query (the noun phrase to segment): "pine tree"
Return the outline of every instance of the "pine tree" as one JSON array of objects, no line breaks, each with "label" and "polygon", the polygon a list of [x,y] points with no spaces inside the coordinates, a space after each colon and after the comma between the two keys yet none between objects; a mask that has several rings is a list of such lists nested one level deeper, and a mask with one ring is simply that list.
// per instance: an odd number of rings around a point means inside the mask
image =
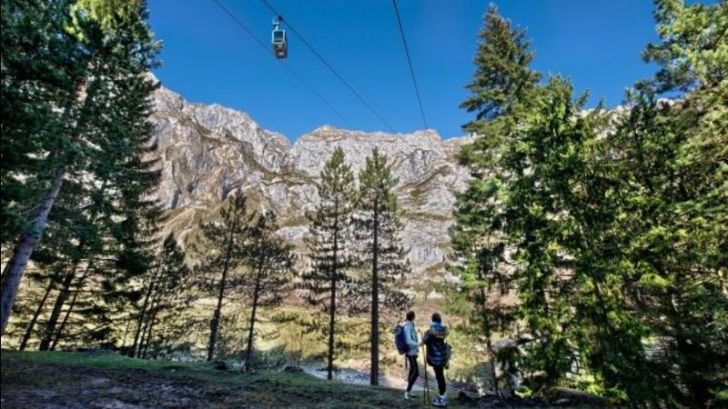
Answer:
[{"label": "pine tree", "polygon": [[[518,359],[524,370],[541,375],[526,380],[525,385],[536,389],[565,382],[567,374],[578,368],[591,389],[606,394],[616,401],[623,401],[626,395],[639,399],[650,393],[650,379],[642,343],[647,331],[631,313],[626,301],[630,275],[621,270],[623,258],[614,251],[617,240],[619,214],[615,199],[616,182],[603,158],[610,157],[608,147],[598,135],[605,127],[605,120],[599,108],[587,115],[582,112],[586,95],[574,100],[571,83],[555,76],[543,85],[538,83],[539,75],[528,68],[532,56],[521,32],[513,29],[491,9],[486,17],[485,40],[475,61],[484,64],[476,73],[476,78],[483,73],[491,74],[473,82],[486,88],[470,87],[475,95],[462,106],[476,110],[478,117],[465,127],[479,135],[476,143],[465,149],[460,158],[474,170],[469,189],[459,196],[452,242],[460,261],[453,268],[461,279],[458,305],[465,311],[474,310],[492,356],[495,352],[490,344],[493,333],[526,330],[532,340],[523,347],[525,354]],[[513,291],[518,295],[517,304],[501,305],[497,298]]]},{"label": "pine tree", "polygon": [[[632,298],[638,307],[640,317],[652,332],[652,348],[659,352],[654,355],[652,372],[657,375],[660,395],[653,398],[658,404],[689,408],[718,406],[726,404],[727,360],[728,294],[725,277],[728,249],[728,196],[725,167],[728,156],[728,108],[724,100],[728,89],[725,33],[728,28],[728,16],[725,2],[708,6],[700,4],[686,5],[681,1],[657,1],[655,14],[660,42],[648,45],[643,56],[660,67],[653,79],[639,83],[629,97],[630,110],[622,119],[613,140],[613,150],[623,158],[623,163],[615,172],[619,181],[623,223],[628,227],[620,238],[635,279],[631,287]],[[680,97],[673,101],[659,100],[661,95],[676,96]]]},{"label": "pine tree", "polygon": [[254,214],[248,214],[246,197],[242,192],[238,191],[228,198],[228,206],[221,209],[219,218],[210,222],[201,223],[201,242],[196,247],[196,253],[202,255],[202,260],[195,268],[203,278],[200,284],[201,290],[215,293],[217,300],[210,323],[210,336],[207,351],[207,360],[211,361],[214,356],[222,314],[222,310],[226,295],[226,290],[237,284],[238,280],[232,280],[231,273],[235,270],[245,261],[246,254],[245,250],[250,233],[248,226],[252,223]]},{"label": "pine tree", "polygon": [[519,129],[520,120],[532,100],[532,94],[542,76],[530,68],[534,55],[526,38],[526,31],[512,26],[510,22],[502,17],[495,6],[491,5],[484,18],[484,25],[479,34],[480,40],[474,61],[476,68],[473,81],[466,88],[473,94],[460,105],[465,110],[476,114],[475,119],[463,126],[464,130],[472,134],[480,135],[475,142],[464,147],[460,153],[460,158],[463,163],[471,167],[476,176],[496,163],[500,146]]},{"label": "pine tree", "polygon": [[249,371],[252,367],[254,336],[254,330],[259,307],[274,306],[280,304],[282,297],[286,293],[293,262],[292,246],[281,237],[277,236],[276,232],[279,228],[276,216],[270,212],[264,212],[251,225],[249,231],[249,241],[244,249],[246,264],[248,268],[242,292],[251,299],[251,312],[244,358],[244,370]]},{"label": "pine tree", "polygon": [[[65,327],[67,321],[63,314],[63,310],[70,298],[75,301],[75,295],[83,283],[91,269],[87,262],[89,254],[99,254],[103,245],[101,230],[94,220],[88,217],[88,213],[79,211],[75,208],[78,204],[79,195],[70,194],[78,184],[72,183],[66,183],[66,188],[61,194],[56,204],[56,210],[49,220],[49,227],[55,227],[62,232],[67,228],[66,234],[62,236],[64,241],[57,247],[58,252],[57,256],[63,260],[63,272],[59,288],[59,292],[50,315],[46,323],[46,328],[39,347],[41,351],[53,349],[62,335],[61,326]],[[66,318],[70,315],[72,308],[67,308]],[[60,223],[53,223],[57,217]],[[65,222],[65,226],[60,224]]]},{"label": "pine tree", "polygon": [[[124,320],[137,294],[131,287],[134,280],[146,273],[153,261],[152,248],[162,209],[154,199],[160,176],[155,160],[148,159],[157,147],[152,142],[152,126],[148,119],[151,113],[151,95],[156,86],[145,74],[154,62],[144,60],[154,55],[156,46],[146,25],[146,9],[133,6],[116,10],[123,18],[106,21],[102,3],[88,2],[75,5],[76,37],[87,49],[95,51],[94,63],[88,68],[92,81],[88,83],[87,94],[93,90],[94,100],[84,107],[90,119],[84,128],[82,140],[92,142],[85,164],[85,174],[68,172],[65,178],[66,186],[60,196],[65,196],[75,182],[83,189],[76,204],[83,203],[80,215],[88,227],[84,237],[79,237],[68,273],[69,286],[64,285],[56,303],[61,308],[73,293],[59,326],[56,330],[54,320],[49,321],[49,336],[54,332],[53,339],[41,342],[41,348],[53,349],[60,339],[78,301],[87,308],[78,312],[102,324],[92,330],[91,339],[101,342],[114,343],[112,322]],[[79,299],[79,292],[86,284],[103,288],[102,297]],[[103,253],[114,261],[100,263],[95,261]],[[97,17],[87,21],[87,14]],[[77,13],[87,13],[81,18]]]},{"label": "pine tree", "polygon": [[[600,108],[584,113],[584,96],[574,99],[571,83],[555,76],[543,85],[534,83],[526,99],[501,91],[481,94],[512,97],[494,101],[516,101],[508,111],[492,108],[467,126],[480,136],[460,157],[476,171],[469,190],[459,197],[453,240],[460,261],[454,268],[463,280],[459,306],[466,311],[478,308],[487,319],[486,337],[501,317],[487,304],[488,294],[476,291],[513,283],[520,299],[506,323],[517,317],[532,337],[520,359],[526,370],[541,376],[525,381],[529,388],[571,383],[602,394],[624,407],[704,407],[720,402],[724,377],[726,312],[725,267],[725,174],[720,165],[725,153],[726,108],[719,95],[725,94],[725,59],[718,58],[723,42],[719,38],[728,23],[721,6],[685,6],[679,1],[658,1],[656,15],[662,43],[649,46],[644,56],[663,65],[653,81],[639,83],[627,111],[604,116]],[[498,270],[505,254],[496,246],[504,244],[515,271],[504,280]],[[681,99],[673,102],[658,101],[658,94],[683,92]],[[618,125],[615,135],[602,136],[616,118]],[[494,70],[504,59],[488,58]]]},{"label": "pine tree", "polygon": [[401,230],[401,224],[399,220],[397,199],[393,191],[398,181],[392,176],[392,169],[385,156],[376,147],[367,158],[365,167],[359,176],[359,201],[354,221],[359,245],[358,256],[360,265],[369,267],[371,272],[368,285],[362,282],[371,297],[370,385],[378,385],[379,369],[380,310],[386,308],[400,311],[408,306],[410,298],[403,292],[401,286],[408,269],[403,250],[399,245],[398,235]]},{"label": "pine tree", "polygon": [[[52,135],[39,134],[37,147],[51,153],[45,157],[42,168],[51,170],[50,184],[43,188],[31,206],[35,213],[30,224],[24,227],[3,273],[2,300],[2,327],[4,331],[25,266],[42,235],[53,207],[65,182],[73,180],[83,180],[79,176],[93,174],[93,158],[102,153],[111,154],[111,150],[100,151],[111,146],[118,149],[117,157],[113,162],[123,167],[141,160],[140,149],[148,149],[151,127],[148,121],[152,84],[143,76],[154,64],[158,45],[153,39],[146,21],[146,6],[145,2],[110,4],[108,0],[86,0],[71,5],[65,2],[57,2],[62,6],[60,10],[37,8],[20,9],[19,13],[11,14],[10,19],[26,17],[31,20],[43,16],[22,14],[30,10],[36,13],[51,13],[57,32],[48,36],[63,44],[54,48],[54,60],[47,61],[59,77],[55,82],[39,84],[57,92],[60,99],[51,99],[52,113],[58,117],[48,121],[54,126]],[[134,202],[133,196],[147,195],[156,183],[155,172],[147,168],[138,173],[125,175],[139,178],[124,181],[128,188],[122,199],[127,205]],[[107,120],[115,113],[128,120],[120,122],[128,127],[119,127],[117,122]],[[23,123],[7,123],[7,129],[22,128]],[[138,217],[149,222],[156,217],[149,213]],[[109,105],[118,108],[108,115]],[[10,9],[19,9],[13,1]],[[139,92],[125,93],[133,88]],[[4,206],[3,212],[12,210]],[[31,181],[38,176],[31,174]]]},{"label": "pine tree", "polygon": [[189,281],[189,270],[185,263],[185,253],[179,246],[173,234],[171,232],[165,239],[157,258],[157,265],[150,273],[145,286],[145,293],[139,313],[133,351],[136,357],[146,357],[149,346],[154,344],[155,335],[154,328],[166,319],[171,319],[170,312],[173,311],[177,312],[186,307],[189,301],[185,294],[184,290]]},{"label": "pine tree", "polygon": [[345,270],[350,267],[352,247],[351,214],[354,208],[356,192],[354,184],[354,176],[350,166],[346,164],[343,149],[336,148],[320,174],[319,202],[315,214],[311,219],[310,232],[311,238],[309,244],[312,262],[311,270],[302,276],[303,281],[301,288],[305,291],[307,300],[310,304],[321,307],[329,316],[328,330],[327,375],[328,380],[333,379],[335,348],[335,335],[337,307],[344,304],[347,296],[341,292],[346,287],[341,284],[349,279]]},{"label": "pine tree", "polygon": [[26,264],[45,227],[51,209],[60,189],[66,169],[80,161],[79,155],[69,150],[67,144],[75,140],[70,128],[77,93],[88,59],[80,50],[73,38],[64,32],[64,26],[69,20],[70,2],[15,1],[7,0],[2,2],[2,92],[3,96],[2,119],[2,212],[3,244],[17,242],[2,274],[2,294],[0,298],[0,331],[4,332]]},{"label": "pine tree", "polygon": [[75,80],[82,75],[84,59],[72,38],[63,34],[63,25],[69,21],[70,0],[56,2],[3,0],[0,14],[2,19],[2,91],[3,99],[1,120],[3,141],[0,151],[1,182],[3,194],[0,198],[2,213],[2,241],[3,247],[14,242],[33,223],[30,217],[32,207],[49,187],[52,179],[52,172],[48,172],[48,157],[37,153],[53,151],[58,138],[65,132],[64,117],[58,114],[57,108],[68,106],[73,97]]},{"label": "pine tree", "polygon": [[[503,168],[502,155],[522,127],[537,90],[540,74],[529,68],[534,56],[524,30],[513,27],[509,21],[500,16],[496,7],[491,5],[486,14],[475,59],[476,70],[473,81],[467,87],[473,94],[460,106],[477,117],[464,126],[465,130],[478,136],[474,142],[463,147],[460,153],[460,161],[469,168],[472,177],[466,190],[458,195],[455,210],[455,225],[449,230],[456,258],[450,269],[461,280],[451,295],[457,301],[450,304],[451,310],[460,316],[471,317],[465,329],[484,339],[493,362],[496,354],[492,342],[493,333],[509,336],[516,331],[517,305],[500,301],[514,295],[513,261],[506,258],[508,235],[505,229],[505,199],[512,173]],[[492,375],[495,382],[495,362],[491,363]],[[496,381],[494,390],[499,393]]]}]

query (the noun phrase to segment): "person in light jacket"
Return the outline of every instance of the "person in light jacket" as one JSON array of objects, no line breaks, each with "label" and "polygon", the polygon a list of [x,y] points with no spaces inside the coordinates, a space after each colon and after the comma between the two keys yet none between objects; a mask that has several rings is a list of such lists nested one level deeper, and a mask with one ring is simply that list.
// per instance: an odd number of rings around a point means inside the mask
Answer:
[{"label": "person in light jacket", "polygon": [[418,356],[419,344],[414,322],[415,318],[415,314],[412,310],[406,313],[406,321],[404,325],[404,334],[408,349],[407,348],[406,357],[409,368],[407,379],[407,388],[404,397],[406,401],[412,398],[411,391],[414,384],[419,376],[419,371],[417,359]]}]

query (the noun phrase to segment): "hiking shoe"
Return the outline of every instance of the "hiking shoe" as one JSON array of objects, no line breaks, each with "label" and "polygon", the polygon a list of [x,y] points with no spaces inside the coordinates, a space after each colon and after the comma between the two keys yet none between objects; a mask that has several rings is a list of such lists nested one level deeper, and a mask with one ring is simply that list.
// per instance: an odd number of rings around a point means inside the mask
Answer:
[{"label": "hiking shoe", "polygon": [[415,398],[411,393],[407,392],[405,392],[404,395],[404,400],[411,400]]},{"label": "hiking shoe", "polygon": [[447,405],[447,398],[442,396],[436,396],[433,400],[432,402],[432,406],[439,407],[446,407]]}]

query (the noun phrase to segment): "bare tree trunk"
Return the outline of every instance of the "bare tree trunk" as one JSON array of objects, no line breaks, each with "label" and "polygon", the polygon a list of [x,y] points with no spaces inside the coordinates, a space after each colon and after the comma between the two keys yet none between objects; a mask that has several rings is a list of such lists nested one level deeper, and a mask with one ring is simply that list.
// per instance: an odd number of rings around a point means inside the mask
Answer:
[{"label": "bare tree trunk", "polygon": [[4,334],[5,329],[14,303],[24,270],[34,250],[41,238],[51,210],[56,200],[64,181],[66,170],[64,166],[60,166],[55,172],[49,191],[41,202],[36,216],[31,227],[22,234],[15,247],[11,258],[2,274],[2,287],[0,291],[0,334]]},{"label": "bare tree trunk", "polygon": [[147,359],[147,351],[153,335],[153,330],[156,323],[157,316],[159,309],[159,299],[157,299],[155,304],[154,302],[151,311],[150,309],[151,315],[149,322],[146,338],[141,356],[143,359]]},{"label": "bare tree trunk", "polygon": [[127,336],[129,332],[129,328],[132,322],[131,318],[126,319],[127,323],[125,327],[124,334],[122,338],[122,342],[120,347],[120,351],[125,351]]},{"label": "bare tree trunk", "polygon": [[230,260],[232,251],[233,241],[233,235],[238,223],[238,218],[237,215],[231,227],[227,243],[222,276],[221,278],[217,303],[211,322],[211,331],[208,346],[208,352],[207,361],[211,361],[213,359],[215,346],[221,317],[221,312]]},{"label": "bare tree trunk", "polygon": [[[63,185],[67,171],[68,163],[62,163],[55,169],[50,188],[37,207],[37,213],[30,228],[23,232],[15,247],[11,258],[2,273],[2,284],[0,290],[0,336],[4,334],[9,318],[25,268],[35,248],[40,241],[48,221],[48,217]],[[72,107],[75,103],[82,102],[78,98],[85,84],[84,80],[79,80],[75,85],[75,97],[68,101],[63,114],[64,121],[69,119],[72,111]],[[83,112],[87,111],[94,99],[92,91],[83,95]],[[81,134],[81,123],[75,122],[74,137]]]},{"label": "bare tree trunk", "polygon": [[56,270],[51,278],[47,288],[35,311],[33,316],[27,328],[23,338],[19,347],[19,351],[24,351],[31,336],[35,325],[45,305],[50,294],[55,286],[56,281],[60,274],[60,270]]},{"label": "bare tree trunk", "polygon": [[371,335],[370,380],[371,385],[378,385],[379,369],[379,327],[378,329],[379,317],[378,292],[379,288],[378,270],[379,241],[379,200],[375,198],[374,208],[372,262],[372,295],[371,318]]},{"label": "bare tree trunk", "polygon": [[46,330],[43,338],[41,341],[39,348],[40,351],[47,351],[49,348],[56,329],[56,325],[61,314],[62,308],[69,294],[71,284],[76,272],[78,261],[74,261],[65,277],[61,288],[50,317],[46,325]]},{"label": "bare tree trunk", "polygon": [[153,321],[156,317],[156,311],[158,304],[158,293],[155,292],[155,295],[153,296],[149,310],[149,317],[145,322],[143,328],[140,341],[137,348],[138,350],[135,357],[140,358],[144,358],[146,355],[146,347],[149,342],[154,321]]},{"label": "bare tree trunk", "polygon": [[140,336],[142,333],[142,329],[144,325],[144,320],[149,303],[149,301],[154,291],[158,281],[158,276],[160,271],[160,267],[158,267],[151,278],[145,296],[141,311],[140,312],[137,324],[137,328],[135,334],[132,349],[132,357],[138,357],[139,353],[139,346],[141,341]]},{"label": "bare tree trunk", "polygon": [[338,234],[338,200],[335,206],[335,214],[337,218],[334,224],[334,232],[333,255],[332,265],[331,286],[331,295],[329,313],[329,326],[328,351],[327,380],[333,380],[333,370],[335,331],[336,298],[337,272]]},{"label": "bare tree trunk", "polygon": [[84,284],[89,272],[92,268],[92,262],[90,260],[83,274],[79,279],[76,285],[76,289],[73,296],[65,315],[62,321],[60,326],[56,332],[55,336],[51,345],[50,346],[50,350],[53,351],[61,338],[66,325],[76,303],[79,293],[81,289]]},{"label": "bare tree trunk", "polygon": [[133,357],[138,358],[143,358],[142,354],[144,349],[144,345],[145,345],[148,339],[149,329],[150,325],[150,321],[148,318],[144,323],[140,337],[139,341],[136,347],[136,350]]},{"label": "bare tree trunk", "polygon": [[219,328],[219,324],[221,317],[221,313],[222,303],[224,295],[225,284],[226,278],[226,271],[224,271],[221,279],[218,298],[216,307],[214,311],[212,320],[211,321],[211,329],[210,336],[208,344],[208,350],[207,361],[211,361],[213,359],[214,355],[216,341]]},{"label": "bare tree trunk", "polygon": [[253,302],[250,323],[248,334],[247,344],[245,357],[244,368],[246,372],[250,370],[251,366],[250,361],[252,357],[253,340],[254,332],[254,326],[256,318],[256,314],[259,296],[260,286],[260,281],[263,268],[263,261],[261,261],[259,265],[258,271],[256,275],[254,291],[253,296]]}]

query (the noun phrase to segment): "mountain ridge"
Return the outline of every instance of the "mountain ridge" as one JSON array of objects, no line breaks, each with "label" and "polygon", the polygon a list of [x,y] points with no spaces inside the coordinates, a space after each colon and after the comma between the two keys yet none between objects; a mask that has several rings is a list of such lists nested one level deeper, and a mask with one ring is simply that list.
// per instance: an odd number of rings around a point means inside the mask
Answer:
[{"label": "mountain ridge", "polygon": [[468,171],[457,163],[456,156],[460,146],[472,139],[467,137],[443,140],[434,130],[423,130],[407,133],[369,132],[341,129],[328,125],[323,125],[301,136],[293,143],[280,133],[263,128],[246,113],[216,104],[190,103],[174,91],[161,87],[154,93],[154,111],[152,117],[162,171],[159,198],[170,213],[167,229],[176,232],[183,240],[191,240],[199,221],[211,217],[230,193],[238,189],[246,191],[254,208],[272,210],[277,213],[282,227],[278,232],[303,252],[307,226],[305,213],[314,210],[318,199],[317,187],[319,171],[337,146],[343,149],[354,172],[358,174],[364,166],[365,158],[376,145],[389,157],[398,181],[396,192],[403,211],[402,242],[416,277],[426,276],[430,282],[439,280],[450,249],[447,229],[452,223],[452,212],[457,192],[463,190],[469,177]]}]

